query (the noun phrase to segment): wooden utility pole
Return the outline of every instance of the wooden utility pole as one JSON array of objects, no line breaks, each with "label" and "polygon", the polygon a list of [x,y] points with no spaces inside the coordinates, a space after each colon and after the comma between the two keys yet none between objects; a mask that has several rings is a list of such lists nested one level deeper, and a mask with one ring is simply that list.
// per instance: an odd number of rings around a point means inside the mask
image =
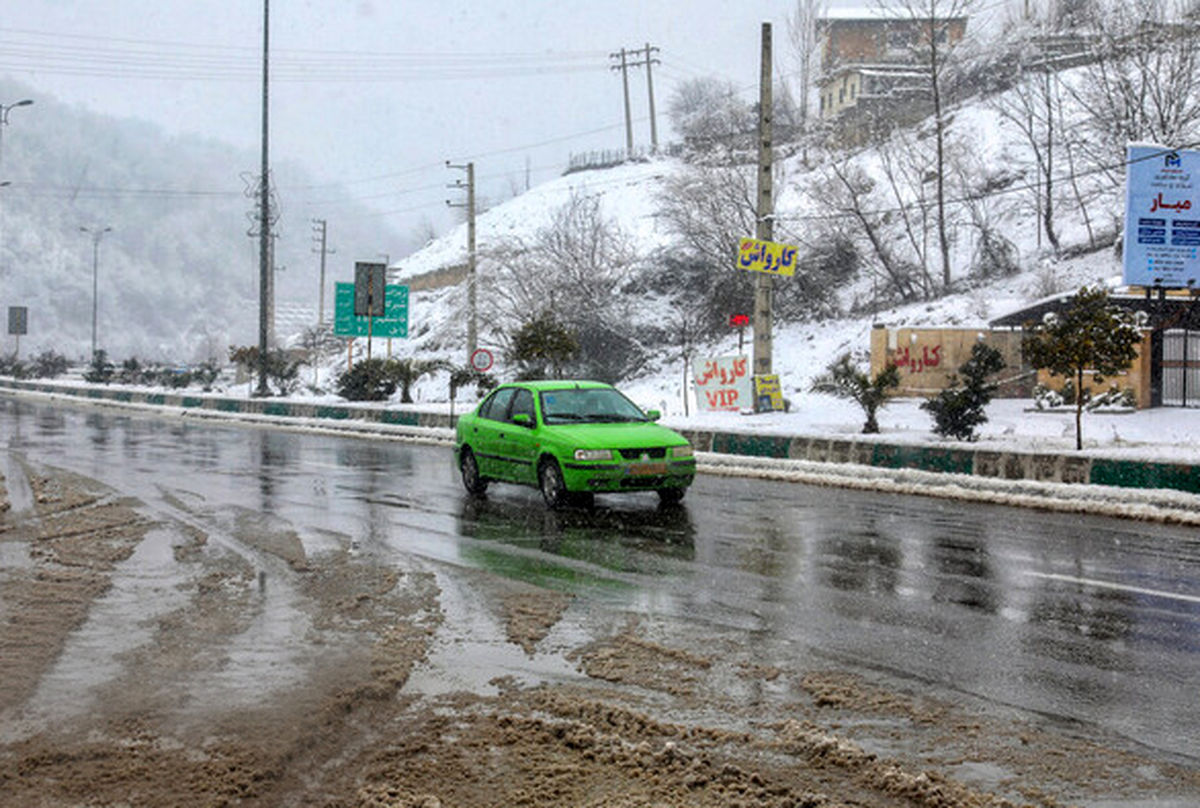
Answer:
[{"label": "wooden utility pole", "polygon": [[467,197],[465,203],[453,203],[447,200],[446,204],[451,207],[465,207],[467,212],[467,290],[468,314],[466,348],[468,365],[478,346],[477,314],[476,229],[475,180],[473,162],[469,162],[464,165],[455,165],[447,161],[445,166],[466,171],[466,184],[459,180],[449,187],[466,191]]},{"label": "wooden utility pole", "polygon": [[[762,25],[758,141],[758,174],[756,210],[756,238],[765,241],[773,241],[773,162],[772,139],[772,44],[771,24],[764,21]],[[753,375],[767,375],[772,373],[773,276],[765,273],[755,273]]]}]

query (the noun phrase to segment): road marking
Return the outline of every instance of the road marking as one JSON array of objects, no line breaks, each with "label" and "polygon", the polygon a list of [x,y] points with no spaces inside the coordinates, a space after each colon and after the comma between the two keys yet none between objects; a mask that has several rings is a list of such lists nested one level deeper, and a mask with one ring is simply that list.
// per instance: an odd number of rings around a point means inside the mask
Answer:
[{"label": "road marking", "polygon": [[1027,575],[1038,578],[1078,584],[1098,588],[1141,594],[1192,603],[1200,603],[1200,596],[1195,596],[1120,584],[1110,582],[1064,575],[1031,571],[1027,571]]}]

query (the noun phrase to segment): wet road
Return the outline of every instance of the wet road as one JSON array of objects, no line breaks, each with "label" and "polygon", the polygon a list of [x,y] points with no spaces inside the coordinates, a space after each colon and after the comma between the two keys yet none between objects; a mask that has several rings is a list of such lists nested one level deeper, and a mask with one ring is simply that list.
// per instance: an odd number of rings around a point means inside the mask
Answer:
[{"label": "wet road", "polygon": [[[813,659],[885,672],[937,690],[950,689],[1034,713],[1084,737],[1112,733],[1164,755],[1196,762],[1200,727],[1200,537],[1191,529],[755,480],[701,476],[682,507],[661,510],[652,494],[599,500],[596,509],[550,513],[534,490],[495,485],[483,501],[464,495],[445,448],[199,424],[81,409],[59,409],[0,398],[0,473],[19,458],[91,476],[176,517],[179,501],[203,501],[207,509],[256,512],[297,532],[309,553],[343,545],[382,562],[397,552],[494,571],[615,607],[741,630],[769,665]],[[18,486],[9,492],[16,509],[25,495]]]}]

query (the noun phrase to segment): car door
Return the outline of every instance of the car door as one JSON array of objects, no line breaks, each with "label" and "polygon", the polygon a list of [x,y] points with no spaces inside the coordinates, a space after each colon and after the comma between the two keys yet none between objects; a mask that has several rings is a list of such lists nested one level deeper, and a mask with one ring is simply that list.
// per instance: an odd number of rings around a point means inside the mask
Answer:
[{"label": "car door", "polygon": [[[536,461],[538,449],[536,414],[534,408],[533,392],[525,388],[519,388],[514,395],[509,406],[508,428],[504,430],[498,435],[499,454],[503,455],[512,479],[516,481],[531,484],[536,483]],[[525,416],[528,420],[523,423],[517,423],[517,415]]]},{"label": "car door", "polygon": [[515,392],[515,388],[506,387],[496,390],[480,407],[478,415],[471,427],[471,432],[463,437],[473,448],[482,476],[507,480],[507,465],[502,458],[501,433],[512,426],[507,423],[509,405]]}]

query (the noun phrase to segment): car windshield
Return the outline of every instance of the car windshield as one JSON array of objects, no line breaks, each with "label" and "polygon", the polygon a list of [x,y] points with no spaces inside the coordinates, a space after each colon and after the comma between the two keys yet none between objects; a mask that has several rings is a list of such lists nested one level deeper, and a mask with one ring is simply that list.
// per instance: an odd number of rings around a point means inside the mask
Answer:
[{"label": "car windshield", "polygon": [[558,390],[544,391],[540,394],[542,418],[545,424],[558,424],[572,422],[612,423],[647,421],[646,416],[640,409],[617,390],[610,388],[571,388]]}]

